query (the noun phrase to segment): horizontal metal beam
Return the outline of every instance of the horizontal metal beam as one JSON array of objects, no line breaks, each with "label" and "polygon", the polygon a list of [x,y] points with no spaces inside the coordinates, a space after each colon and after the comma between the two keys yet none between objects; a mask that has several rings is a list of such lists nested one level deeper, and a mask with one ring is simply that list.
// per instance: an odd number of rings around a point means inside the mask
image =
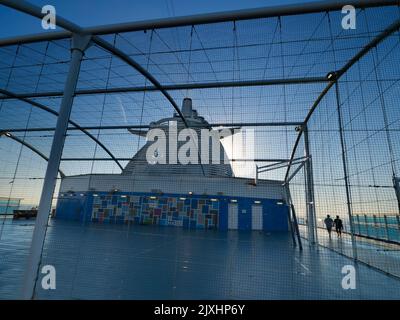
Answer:
[{"label": "horizontal metal beam", "polygon": [[264,168],[264,169],[258,171],[258,173],[262,173],[266,172],[283,168],[290,166],[288,165],[293,165],[297,164],[302,163],[305,161],[303,160],[301,161],[293,162],[289,164],[290,163],[286,163],[278,166],[276,165],[274,165],[268,168]]},{"label": "horizontal metal beam", "polygon": [[[59,117],[59,113],[56,111],[42,104],[30,99],[17,97],[14,93],[6,90],[0,89],[0,93],[6,96],[12,97],[15,99],[19,100],[52,114],[57,117]],[[68,120],[69,123],[73,125],[76,130],[80,130],[81,131],[85,134],[97,144],[112,158],[114,158],[114,157],[110,150],[101,142],[94,136],[89,132],[82,128],[79,124],[72,120]],[[123,167],[115,160],[116,164],[119,166],[122,171]],[[3,131],[10,132],[9,130],[1,130]],[[54,127],[52,131],[56,131]],[[17,131],[12,131],[12,132],[16,132]]]},{"label": "horizontal metal beam", "polygon": [[[296,175],[302,168],[304,166],[305,162],[304,161],[300,163],[300,167],[299,165],[295,170],[286,180],[285,185],[287,185]],[[293,162],[290,164],[293,165]]]},{"label": "horizontal metal beam", "polygon": [[[235,162],[282,162],[286,162],[290,160],[288,159],[259,159],[255,158],[257,159],[229,159],[230,161]],[[81,157],[83,158],[63,158],[60,160],[65,161],[112,161],[112,159],[108,158],[87,158]],[[119,161],[128,161],[132,160],[132,156],[131,158],[115,158]]]},{"label": "horizontal metal beam", "polygon": [[[56,24],[66,30],[72,33],[82,35],[91,35],[91,41],[97,45],[123,61],[142,75],[156,87],[165,97],[171,104],[183,121],[186,127],[188,127],[186,121],[177,104],[171,96],[164,90],[159,82],[141,65],[134,60],[127,54],[104,39],[95,35],[91,32],[82,28],[78,25],[59,15],[57,15]],[[16,10],[41,19],[47,14],[42,12],[41,8],[26,1],[20,0],[21,1],[7,0],[0,0],[0,4],[2,4]]]},{"label": "horizontal metal beam", "polygon": [[211,13],[170,18],[117,24],[100,26],[90,28],[86,29],[92,34],[98,35],[156,29],[195,25],[200,24],[207,24],[234,21],[248,20],[273,17],[286,16],[311,13],[339,10],[346,5],[353,5],[357,8],[361,8],[382,6],[397,5],[399,0],[338,0],[334,1],[323,1],[304,3],[300,3],[281,6],[282,5],[250,9]]},{"label": "horizontal metal beam", "polygon": [[[346,5],[353,5],[357,8],[379,7],[386,6],[397,5],[398,0],[338,0],[336,1],[324,1],[294,4],[282,6],[274,6],[235,11],[221,12],[168,18],[115,24],[92,27],[84,29],[85,33],[96,35],[137,31],[187,26],[234,21],[248,20],[255,19],[295,15],[339,10]],[[32,42],[57,40],[70,37],[71,31],[63,31],[61,32],[51,32],[4,39],[0,39],[0,46],[30,43]],[[0,3],[18,10],[18,6],[13,4],[13,2],[17,3],[20,1],[10,1],[1,0]],[[66,29],[77,32],[70,28]],[[24,11],[29,14],[33,13]]]},{"label": "horizontal metal beam", "polygon": [[[101,126],[81,127],[82,129],[87,130],[100,130],[105,129],[103,130],[124,129],[134,128],[139,129],[148,129],[150,125],[139,125],[137,126],[107,126],[103,128]],[[55,127],[42,127],[38,128],[14,128],[0,129],[1,131],[14,132],[48,132],[55,131]],[[74,127],[68,127],[67,131],[68,130],[71,131],[80,130]]]},{"label": "horizontal metal beam", "polygon": [[[210,127],[228,127],[226,128],[235,127],[259,127],[294,126],[299,126],[303,125],[303,122],[262,122],[258,123],[216,123],[210,124]],[[117,125],[113,126],[89,126],[85,127],[81,126],[79,128],[75,127],[68,127],[68,130],[107,130],[130,129],[149,129],[151,125]],[[14,132],[47,132],[53,131],[56,129],[53,127],[44,127],[42,128],[12,128],[0,129],[1,131]],[[189,127],[197,127],[196,125],[192,125]],[[203,127],[202,125],[198,127]]]},{"label": "horizontal metal beam", "polygon": [[6,38],[0,39],[0,47],[19,45],[34,43],[48,41],[52,41],[65,39],[71,37],[71,33],[70,32],[62,31],[58,31],[54,32],[48,32],[36,34],[31,34]]},{"label": "horizontal metal beam", "polygon": [[209,125],[212,127],[262,127],[291,126],[300,126],[304,123],[302,122],[252,122],[246,122],[242,123],[238,122],[239,123],[213,123]]},{"label": "horizontal metal beam", "polygon": [[[160,83],[142,66],[124,52],[117,48],[115,46],[99,36],[93,35],[74,23],[58,15],[57,14],[56,24],[72,33],[80,35],[90,35],[91,41],[120,59],[130,66],[142,75],[156,87],[165,97],[171,104],[177,113],[181,118],[186,127],[189,127],[186,120],[177,104],[167,91],[163,89]],[[42,20],[45,15],[42,11],[41,8],[23,0],[17,2],[12,0],[0,0],[0,4],[4,5]],[[98,143],[112,157],[114,156],[99,142]],[[118,166],[123,169],[117,161]],[[68,121],[72,124],[71,120]]]},{"label": "horizontal metal beam", "polygon": [[[186,90],[208,89],[219,88],[240,87],[263,86],[302,84],[322,83],[330,81],[325,77],[312,77],[308,78],[277,79],[275,79],[240,81],[218,82],[195,83],[187,84],[163,85],[162,88],[167,91]],[[138,86],[136,87],[120,87],[114,88],[88,89],[76,90],[75,94],[76,96],[83,95],[108,94],[113,94],[135,92],[144,92],[159,91],[159,88],[152,86]],[[47,92],[37,92],[18,94],[17,96],[21,98],[59,97],[63,95],[63,91],[51,91]],[[0,96],[0,100],[14,99],[12,97],[6,96]]]},{"label": "horizontal metal beam", "polygon": [[[277,163],[261,166],[258,167],[258,171],[261,172],[261,170],[272,167],[279,165],[283,164],[282,163],[288,162],[291,160],[289,159],[277,159],[274,161],[270,161],[273,162],[277,162]],[[295,159],[293,159],[293,161],[304,160],[306,159],[305,155],[304,157],[300,157]]]},{"label": "horizontal metal beam", "polygon": [[[13,0],[0,0],[0,4],[8,7],[31,16],[41,19],[48,14],[42,12],[41,8],[27,1],[21,0],[17,1]],[[72,33],[83,34],[91,34],[86,32],[79,26],[65,19],[61,16],[57,14],[56,21],[56,25],[68,31],[68,36],[72,36]],[[48,34],[51,35],[50,31]]]},{"label": "horizontal metal beam", "polygon": [[[336,80],[342,76],[345,73],[358,61],[373,48],[377,46],[380,42],[395,32],[399,30],[400,26],[400,19],[398,19],[377,36],[365,46],[354,56],[337,72],[336,76]],[[400,1],[398,0],[398,4],[400,4]]]},{"label": "horizontal metal beam", "polygon": [[264,158],[257,158],[253,159],[230,159],[230,161],[235,162],[280,162],[280,163],[289,161],[289,159],[282,159]]},{"label": "horizontal metal beam", "polygon": [[[70,158],[62,158],[61,161],[112,161],[112,159],[108,158],[98,158],[90,157],[92,158],[78,157],[74,157]],[[131,158],[115,158],[119,161],[128,161],[132,160],[132,156]]]},{"label": "horizontal metal beam", "polygon": [[179,107],[177,103],[163,87],[159,81],[146,69],[140,64],[133,59],[127,54],[102,38],[97,36],[92,36],[92,41],[99,46],[113,55],[117,57],[123,61],[134,69],[147,79],[155,88],[157,88],[170,103],[180,117],[184,123],[187,128],[188,124]]},{"label": "horizontal metal beam", "polygon": [[[1,132],[0,130],[0,137],[7,137],[21,144],[29,149],[48,162],[49,161],[48,157],[32,145],[25,141],[26,140],[20,139],[20,138],[13,135],[8,132]],[[64,178],[65,176],[61,169],[58,169],[61,178]]]},{"label": "horizontal metal beam", "polygon": [[[371,49],[375,47],[385,39],[392,34],[400,29],[400,19],[398,19],[390,25],[386,29],[373,39],[365,46],[343,66],[340,70],[333,74],[334,76],[331,82],[330,81],[327,85],[317,98],[310,109],[304,121],[304,127],[305,129],[309,120],[321,101],[330,90],[333,86],[354,64],[367,54]],[[292,150],[291,159],[289,166],[285,175],[285,182],[287,182],[289,173],[293,159],[301,139],[304,130],[300,130]]]}]

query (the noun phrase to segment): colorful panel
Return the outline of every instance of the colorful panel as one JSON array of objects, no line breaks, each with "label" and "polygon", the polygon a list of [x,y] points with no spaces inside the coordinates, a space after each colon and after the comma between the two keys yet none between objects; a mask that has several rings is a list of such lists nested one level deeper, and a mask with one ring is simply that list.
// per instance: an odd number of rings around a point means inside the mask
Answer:
[{"label": "colorful panel", "polygon": [[111,196],[102,196],[94,197],[92,213],[92,221],[102,223],[116,223],[129,222],[143,224],[148,224],[169,225],[189,228],[214,229],[218,228],[219,201],[212,201],[208,199],[183,198],[175,197],[158,197],[154,200],[148,196],[129,196],[113,195]]}]

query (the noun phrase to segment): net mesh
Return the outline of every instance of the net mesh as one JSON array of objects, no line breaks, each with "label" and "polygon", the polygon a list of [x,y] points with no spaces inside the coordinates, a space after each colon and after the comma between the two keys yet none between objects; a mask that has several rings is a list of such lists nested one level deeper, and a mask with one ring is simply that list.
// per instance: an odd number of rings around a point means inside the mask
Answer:
[{"label": "net mesh", "polygon": [[[291,233],[221,232],[144,226],[131,223],[109,225],[92,223],[90,216],[80,221],[59,221],[56,215],[49,218],[40,266],[53,265],[57,268],[57,290],[43,291],[38,277],[35,298],[95,299],[100,298],[141,299],[149,298],[252,299],[306,298],[395,298],[398,281],[366,267],[371,267],[400,278],[399,246],[400,242],[399,201],[393,184],[400,177],[399,94],[399,31],[392,32],[352,65],[323,96],[311,114],[311,108],[329,82],[325,78],[331,72],[341,70],[351,59],[389,26],[399,21],[399,10],[396,5],[356,10],[357,26],[354,30],[342,29],[343,13],[337,11],[175,27],[102,35],[103,39],[129,56],[161,83],[178,105],[186,97],[191,98],[198,114],[211,124],[253,129],[255,140],[254,161],[239,161],[246,156],[229,137],[223,141],[235,175],[252,183],[257,176],[258,182],[276,180],[287,188],[287,203],[293,204],[289,220],[295,238],[296,218],[304,251],[292,246]],[[0,298],[19,298],[35,220],[12,220],[14,209],[27,210],[38,206],[62,97],[70,63],[71,39],[62,39],[0,47],[0,164],[0,271],[8,276],[0,278]],[[176,111],[161,92],[143,75],[119,58],[94,43],[86,51],[83,57],[53,201],[53,210],[64,197],[59,191],[62,176],[87,176],[85,189],[96,193],[96,177],[117,174],[146,143],[143,136],[133,134],[126,129],[146,130],[149,124],[163,118],[171,118]],[[348,258],[361,260],[359,273],[380,287],[374,292],[361,289],[369,285],[361,280],[360,289],[351,292],[340,289],[342,266],[353,263]],[[344,225],[342,239],[329,238],[323,221],[328,214],[332,217],[340,216]],[[150,183],[157,189],[157,179],[149,181],[133,176],[125,182],[129,188]],[[257,167],[271,165],[271,159],[283,159],[280,169],[275,160],[275,169],[257,173]],[[79,214],[86,202],[70,207]],[[301,123],[309,116],[306,127],[287,123]],[[309,227],[315,219],[316,235]],[[83,190],[69,190],[78,197]],[[191,184],[171,179],[173,184]],[[305,127],[310,140],[305,141]],[[321,246],[311,246],[312,239]]]}]

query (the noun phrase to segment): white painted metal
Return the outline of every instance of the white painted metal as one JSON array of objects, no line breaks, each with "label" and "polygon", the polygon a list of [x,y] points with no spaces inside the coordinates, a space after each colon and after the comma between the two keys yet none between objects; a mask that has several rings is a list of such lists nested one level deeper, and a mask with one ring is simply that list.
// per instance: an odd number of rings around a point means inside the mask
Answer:
[{"label": "white painted metal", "polygon": [[253,205],[252,208],[252,230],[262,230],[263,228],[263,209],[262,205]]},{"label": "white painted metal", "polygon": [[228,206],[228,229],[235,230],[239,229],[238,228],[238,205],[235,203],[229,203]]},{"label": "white painted metal", "polygon": [[304,131],[304,138],[305,154],[307,159],[305,163],[305,167],[306,177],[305,181],[306,183],[306,205],[307,205],[308,237],[311,244],[315,244],[318,243],[317,234],[317,229],[315,208],[314,199],[314,185],[311,159],[309,143],[309,139],[308,130],[305,126]]},{"label": "white painted metal", "polygon": [[27,266],[24,277],[24,282],[22,295],[23,299],[33,299],[40,265],[42,249],[44,244],[48,220],[51,208],[56,181],[67,129],[73,102],[75,90],[79,74],[83,53],[89,44],[90,40],[90,36],[86,36],[74,35],[72,39],[71,56],[70,66],[64,89],[64,95],[62,100],[49,158],[42,191],[30,249]]},{"label": "white painted metal", "polygon": [[151,192],[155,188],[161,192],[165,193],[186,194],[191,192],[195,195],[200,195],[204,194],[213,195],[222,194],[225,196],[236,197],[239,193],[241,197],[258,198],[280,199],[284,198],[284,189],[282,181],[264,180],[259,180],[256,187],[249,185],[249,179],[232,177],[212,177],[194,176],[177,175],[161,176],[139,175],[135,176],[135,183],[133,183],[132,177],[119,174],[101,174],[73,176],[68,176],[61,180],[60,193],[67,192],[71,190],[77,192],[84,192],[90,189],[100,192],[106,192],[116,188],[125,192]]}]

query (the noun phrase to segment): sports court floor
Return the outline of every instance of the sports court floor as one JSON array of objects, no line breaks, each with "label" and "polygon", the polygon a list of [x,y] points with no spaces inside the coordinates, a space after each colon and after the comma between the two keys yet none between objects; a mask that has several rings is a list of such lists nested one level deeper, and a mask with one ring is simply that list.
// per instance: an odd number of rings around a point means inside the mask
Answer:
[{"label": "sports court floor", "polygon": [[[400,299],[400,281],[361,264],[356,267],[356,290],[343,290],[341,284],[343,275],[341,271],[344,265],[352,264],[351,260],[324,247],[312,248],[305,241],[303,253],[293,247],[289,234],[269,234],[254,232],[184,230],[180,228],[144,226],[96,225],[83,226],[77,223],[53,220],[48,228],[42,263],[55,266],[57,274],[57,289],[49,291],[43,290],[38,281],[36,297],[42,299]],[[1,224],[0,253],[0,299],[19,298],[25,261],[33,228],[34,221],[14,221],[7,219]]]}]

